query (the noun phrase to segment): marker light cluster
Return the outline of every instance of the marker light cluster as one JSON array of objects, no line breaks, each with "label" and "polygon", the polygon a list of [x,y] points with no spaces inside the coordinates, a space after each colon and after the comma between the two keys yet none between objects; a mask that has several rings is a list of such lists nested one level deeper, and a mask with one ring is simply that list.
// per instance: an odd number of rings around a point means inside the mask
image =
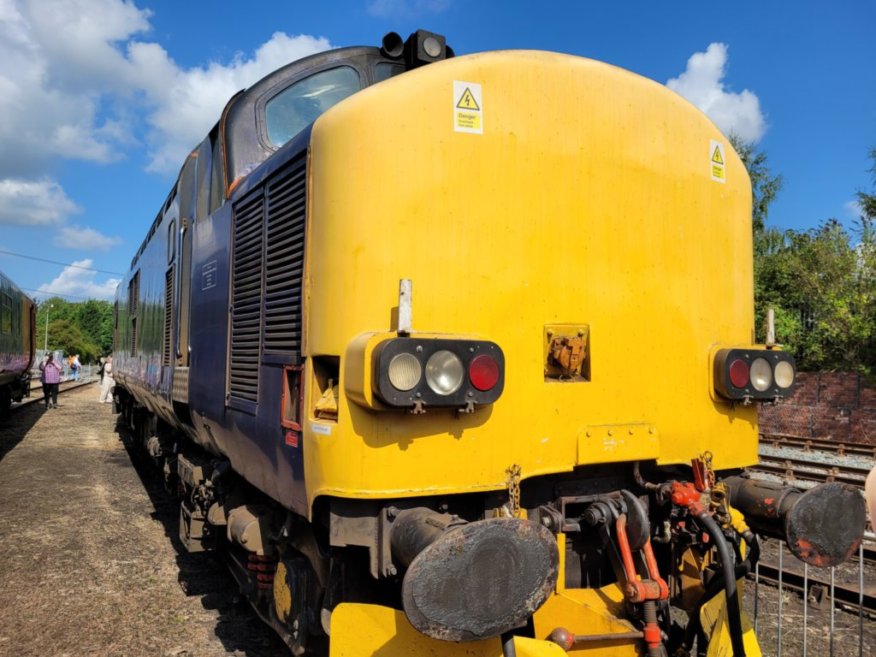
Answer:
[{"label": "marker light cluster", "polygon": [[498,399],[504,387],[504,355],[499,346],[491,342],[483,341],[442,339],[398,338],[385,341],[375,349],[374,364],[374,389],[380,400],[389,406],[397,408],[412,408],[419,405],[430,407],[455,407],[462,408],[492,403]]},{"label": "marker light cluster", "polygon": [[781,351],[762,349],[723,349],[716,354],[714,375],[715,389],[720,396],[730,400],[771,400],[788,396],[793,392],[796,376],[796,368],[794,359],[790,354]]}]

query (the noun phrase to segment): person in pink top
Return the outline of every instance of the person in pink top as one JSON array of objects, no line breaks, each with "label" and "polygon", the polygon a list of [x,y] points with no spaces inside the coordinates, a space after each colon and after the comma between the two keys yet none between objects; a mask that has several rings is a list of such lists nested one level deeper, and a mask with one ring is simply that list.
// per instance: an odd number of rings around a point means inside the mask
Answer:
[{"label": "person in pink top", "polygon": [[43,385],[44,399],[46,408],[57,408],[57,403],[58,391],[61,375],[61,367],[54,359],[54,354],[49,353],[46,359],[39,366],[42,373],[41,377]]}]

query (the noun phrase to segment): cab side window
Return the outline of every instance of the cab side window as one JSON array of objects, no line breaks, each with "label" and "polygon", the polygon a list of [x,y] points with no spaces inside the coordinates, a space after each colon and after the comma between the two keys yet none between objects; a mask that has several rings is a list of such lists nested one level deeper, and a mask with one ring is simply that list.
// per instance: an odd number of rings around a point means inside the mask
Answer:
[{"label": "cab side window", "polygon": [[203,220],[208,216],[209,210],[209,202],[211,175],[211,146],[208,138],[203,141],[198,149],[196,179],[196,201],[195,208],[197,221]]},{"label": "cab side window", "polygon": [[210,134],[209,138],[211,142],[212,151],[211,186],[209,212],[212,214],[224,201],[225,195],[224,157],[222,149],[222,142],[218,136],[218,130],[214,129]]},{"label": "cab side window", "polygon": [[272,146],[280,147],[332,106],[359,90],[362,86],[356,69],[344,66],[319,72],[295,83],[270,99],[265,105],[265,119],[268,139]]},{"label": "cab side window", "polygon": [[0,294],[0,332],[7,334],[12,332],[13,328],[13,305],[11,296],[4,292]]}]

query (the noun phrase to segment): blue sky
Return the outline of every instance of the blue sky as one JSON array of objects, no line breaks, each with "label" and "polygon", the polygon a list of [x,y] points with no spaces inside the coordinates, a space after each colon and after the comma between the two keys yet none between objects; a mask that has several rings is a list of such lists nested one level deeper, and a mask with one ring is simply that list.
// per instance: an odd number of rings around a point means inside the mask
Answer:
[{"label": "blue sky", "polygon": [[[351,45],[378,45],[382,34],[393,29],[405,36],[420,27],[445,34],[458,55],[487,50],[523,48],[553,50],[606,61],[668,85],[705,110],[723,130],[738,132],[767,152],[772,170],[783,175],[786,185],[769,213],[768,225],[806,230],[833,216],[852,226],[855,191],[872,189],[867,151],[876,144],[876,2],[615,2],[479,2],[456,0],[363,0],[338,2],[157,0],[0,0],[0,269],[37,298],[55,292],[74,301],[86,297],[110,298],[118,276],[105,272],[124,272],[172,183],[184,156],[215,122],[228,96],[284,63],[322,49]],[[103,270],[96,272],[9,255],[13,253]]]}]

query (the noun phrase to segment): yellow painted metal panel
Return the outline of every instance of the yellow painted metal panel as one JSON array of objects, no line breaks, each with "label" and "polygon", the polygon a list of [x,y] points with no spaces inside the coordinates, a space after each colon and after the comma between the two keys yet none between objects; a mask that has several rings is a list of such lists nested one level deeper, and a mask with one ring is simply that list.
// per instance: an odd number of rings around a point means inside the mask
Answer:
[{"label": "yellow painted metal panel", "polygon": [[[457,643],[432,639],[420,633],[411,626],[402,612],[394,609],[377,605],[342,603],[333,609],[331,624],[330,657],[409,657],[415,655],[419,657],[501,657],[502,649],[499,639]],[[515,646],[518,657],[562,657],[566,654],[557,644],[521,637],[515,637]]]},{"label": "yellow painted metal panel", "polygon": [[[367,409],[344,394],[346,363],[342,363],[338,421],[316,434],[305,424],[305,471],[309,500],[322,495],[377,497],[504,488],[508,465],[519,463],[524,477],[567,471],[591,461],[580,437],[587,427],[617,425],[656,428],[613,455],[614,461],[655,457],[661,463],[682,463],[709,449],[717,469],[747,465],[757,460],[756,409],[715,402],[710,395],[711,350],[717,345],[748,344],[753,328],[750,187],[746,171],[724,136],[697,109],[661,85],[600,62],[549,53],[517,51],[472,55],[426,66],[366,89],[332,108],[317,121],[312,132],[306,274],[306,355],[343,355],[360,334],[392,330],[400,278],[413,280],[413,326],[416,331],[477,335],[498,342],[506,356],[505,391],[497,403],[468,415],[433,409],[422,417]],[[582,324],[589,327],[591,381],[570,383],[544,382],[543,329],[548,324]],[[481,85],[483,135],[454,130],[454,80]],[[712,180],[710,142],[726,144],[725,182]]]}]

